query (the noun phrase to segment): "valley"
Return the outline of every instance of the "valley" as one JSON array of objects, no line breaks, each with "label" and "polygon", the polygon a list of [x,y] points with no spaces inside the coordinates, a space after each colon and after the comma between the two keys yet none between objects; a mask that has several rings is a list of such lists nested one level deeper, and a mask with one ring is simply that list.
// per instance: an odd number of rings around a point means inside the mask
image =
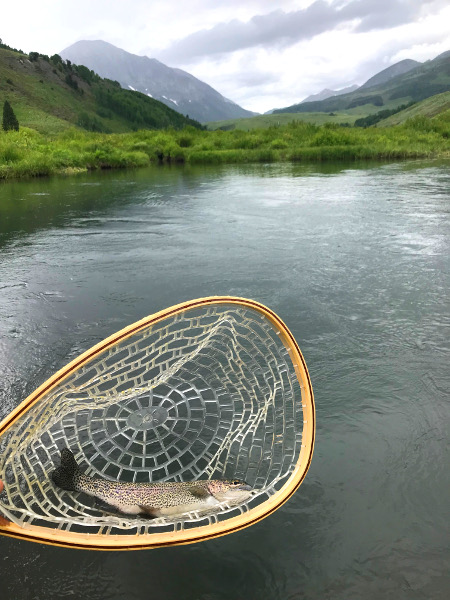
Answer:
[{"label": "valley", "polygon": [[397,68],[390,67],[355,90],[341,94],[329,90],[333,95],[321,101],[305,102],[268,114],[213,121],[202,124],[144,93],[123,88],[117,79],[102,77],[88,67],[56,54],[50,57],[34,52],[27,55],[2,44],[0,48],[0,103],[8,101],[20,125],[19,131],[0,131],[0,179],[72,174],[98,169],[134,168],[157,164],[216,164],[380,160],[450,156],[450,95],[449,52],[423,64],[405,61]]}]

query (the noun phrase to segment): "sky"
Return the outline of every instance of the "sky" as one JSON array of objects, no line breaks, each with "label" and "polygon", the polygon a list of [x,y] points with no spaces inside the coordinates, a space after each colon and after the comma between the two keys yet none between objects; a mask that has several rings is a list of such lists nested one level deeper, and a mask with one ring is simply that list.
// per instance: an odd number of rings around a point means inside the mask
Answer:
[{"label": "sky", "polygon": [[156,58],[170,67],[181,68],[210,85],[222,94],[247,109],[260,112],[297,103],[309,95],[328,88],[337,90],[354,84],[360,85],[377,72],[407,57],[421,62],[431,59],[450,48],[450,2],[446,0],[193,0],[186,1],[144,0],[22,0],[18,2],[5,2],[1,9],[0,36],[4,43],[27,52],[34,51],[50,55],[57,53],[79,40],[105,40],[131,53]]}]

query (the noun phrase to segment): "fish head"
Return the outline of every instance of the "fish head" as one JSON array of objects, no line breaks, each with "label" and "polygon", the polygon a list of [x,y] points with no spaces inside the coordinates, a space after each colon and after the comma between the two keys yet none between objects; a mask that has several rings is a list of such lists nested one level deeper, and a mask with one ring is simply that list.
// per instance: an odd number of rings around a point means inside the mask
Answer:
[{"label": "fish head", "polygon": [[223,480],[213,480],[209,481],[207,486],[210,493],[214,498],[220,502],[225,502],[238,503],[243,502],[249,498],[252,491],[252,487],[242,480],[238,479],[225,479]]}]

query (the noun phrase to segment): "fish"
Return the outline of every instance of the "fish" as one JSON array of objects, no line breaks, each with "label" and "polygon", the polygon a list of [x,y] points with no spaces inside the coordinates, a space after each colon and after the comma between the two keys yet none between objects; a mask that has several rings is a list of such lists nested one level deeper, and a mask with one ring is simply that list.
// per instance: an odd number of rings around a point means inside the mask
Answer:
[{"label": "fish", "polygon": [[55,485],[64,490],[82,492],[104,502],[121,513],[129,515],[142,515],[150,518],[179,516],[187,512],[194,511],[207,512],[216,510],[221,503],[226,502],[230,505],[235,505],[245,501],[251,496],[252,487],[240,479],[230,479],[198,480],[187,482],[170,482],[136,483],[107,480],[101,477],[92,477],[85,475],[79,467],[74,455],[70,449],[64,448],[60,452],[61,464],[50,474]]}]

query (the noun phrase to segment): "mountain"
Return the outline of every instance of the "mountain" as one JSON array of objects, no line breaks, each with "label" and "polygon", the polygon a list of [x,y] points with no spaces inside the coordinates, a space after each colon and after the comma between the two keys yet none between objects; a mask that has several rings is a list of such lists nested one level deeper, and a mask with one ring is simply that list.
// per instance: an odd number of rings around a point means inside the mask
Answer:
[{"label": "mountain", "polygon": [[27,54],[12,49],[1,43],[0,48],[0,103],[8,99],[18,119],[21,126],[28,126],[44,133],[56,133],[75,125],[91,131],[122,132],[145,128],[156,129],[170,127],[181,128],[187,125],[201,127],[198,122],[188,119],[164,104],[145,95],[122,89],[117,82],[103,79],[88,68],[64,62],[58,54],[51,57],[34,52]]},{"label": "mountain", "polygon": [[[274,113],[317,112],[336,112],[357,109],[361,114],[379,111],[381,107],[389,109],[412,102],[417,102],[434,95],[450,91],[450,52],[445,52],[435,58],[412,67],[410,62],[401,61],[400,70],[409,69],[405,72],[392,76],[392,67],[396,67],[399,63],[383,71],[370,79],[362,86],[355,91],[350,93],[332,97],[321,101],[309,102],[304,102],[284,108],[275,110]],[[381,75],[379,83],[373,81],[379,76]]]},{"label": "mountain", "polygon": [[363,84],[360,89],[373,87],[382,84],[399,75],[406,73],[422,64],[417,61],[409,59],[405,59],[383,70],[372,77]]},{"label": "mountain", "polygon": [[[358,89],[358,85],[354,85],[338,90],[331,90],[327,88],[323,89],[321,92],[309,96],[300,102],[300,104],[302,103],[314,101],[320,101],[331,97],[349,93]],[[272,109],[265,112],[264,115],[270,115],[284,109]]]},{"label": "mountain", "polygon": [[79,41],[65,49],[60,53],[62,57],[75,63],[84,65],[93,70],[103,77],[118,81],[124,88],[139,91],[162,102],[181,113],[202,122],[240,117],[247,117],[256,114],[244,109],[232,101],[224,97],[210,86],[181,69],[171,68],[156,60],[145,56],[137,56],[101,40],[95,41]]},{"label": "mountain", "polygon": [[331,90],[327,88],[324,89],[320,92],[316,94],[313,94],[301,101],[301,103],[324,100],[330,97],[337,96],[352,92],[358,89],[358,85],[354,85],[338,90]]}]

